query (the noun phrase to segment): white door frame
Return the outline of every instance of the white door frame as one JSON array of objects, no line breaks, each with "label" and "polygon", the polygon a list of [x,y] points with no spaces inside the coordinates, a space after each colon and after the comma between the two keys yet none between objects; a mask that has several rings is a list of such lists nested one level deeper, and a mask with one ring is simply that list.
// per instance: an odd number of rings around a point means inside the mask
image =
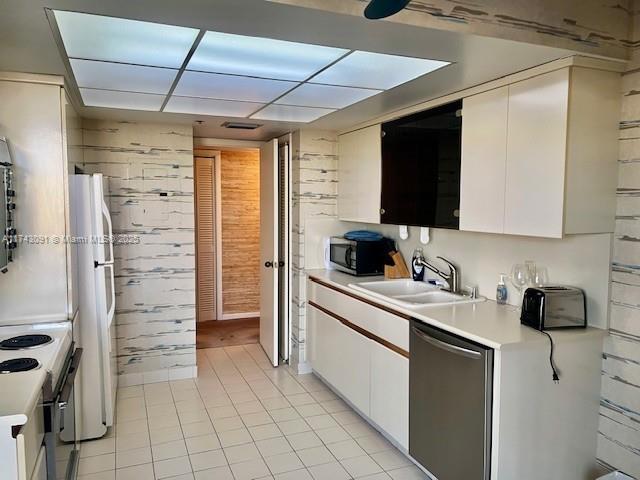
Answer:
[{"label": "white door frame", "polygon": [[222,214],[221,169],[221,156],[222,150],[212,150],[210,146],[232,150],[237,149],[241,150],[256,149],[265,142],[256,142],[210,139],[205,139],[201,138],[194,146],[194,151],[198,150],[198,146],[206,147],[201,150],[208,152],[208,156],[194,153],[194,162],[196,157],[208,158],[212,158],[214,163],[214,174],[213,178],[215,197],[215,240],[216,263],[215,282],[216,308],[216,321],[225,320],[229,320],[260,317],[260,312],[246,312],[234,314],[225,314],[223,310],[222,265],[222,258],[223,254],[222,243]]},{"label": "white door frame", "polygon": [[214,208],[215,210],[215,240],[216,262],[216,279],[215,283],[216,297],[216,320],[223,320],[222,269],[222,219],[221,196],[221,151],[213,151],[214,157],[214,180],[215,202]]}]

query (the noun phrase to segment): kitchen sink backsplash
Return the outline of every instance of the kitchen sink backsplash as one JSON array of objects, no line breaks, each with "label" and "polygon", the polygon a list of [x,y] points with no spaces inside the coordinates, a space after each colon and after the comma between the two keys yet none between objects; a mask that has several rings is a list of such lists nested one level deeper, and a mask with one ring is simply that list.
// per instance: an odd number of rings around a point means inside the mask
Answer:
[{"label": "kitchen sink backsplash", "polygon": [[[550,283],[566,284],[583,288],[586,292],[588,300],[589,321],[590,325],[607,328],[607,308],[609,285],[611,234],[578,235],[568,236],[562,240],[503,235],[497,235],[441,229],[431,229],[429,245],[420,244],[420,228],[409,226],[409,239],[400,240],[397,226],[387,225],[362,225],[362,227],[379,232],[394,239],[408,264],[416,247],[422,247],[427,260],[446,270],[446,265],[435,257],[442,256],[453,262],[459,268],[461,288],[478,286],[480,295],[495,300],[496,287],[502,273],[509,274],[513,264],[531,260],[547,268]],[[507,280],[508,304],[518,305],[521,299],[515,287]],[[427,277],[436,278],[435,274],[427,270]]]}]

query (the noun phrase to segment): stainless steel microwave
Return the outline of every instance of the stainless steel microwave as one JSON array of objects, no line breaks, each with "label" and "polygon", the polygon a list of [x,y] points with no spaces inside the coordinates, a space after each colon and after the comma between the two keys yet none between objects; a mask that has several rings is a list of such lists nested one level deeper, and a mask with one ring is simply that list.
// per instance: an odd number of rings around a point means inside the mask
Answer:
[{"label": "stainless steel microwave", "polygon": [[375,240],[349,240],[342,237],[331,237],[330,241],[329,256],[330,264],[336,269],[353,275],[364,276],[382,275],[384,273],[385,257],[388,253],[384,250],[387,244],[387,239]]}]

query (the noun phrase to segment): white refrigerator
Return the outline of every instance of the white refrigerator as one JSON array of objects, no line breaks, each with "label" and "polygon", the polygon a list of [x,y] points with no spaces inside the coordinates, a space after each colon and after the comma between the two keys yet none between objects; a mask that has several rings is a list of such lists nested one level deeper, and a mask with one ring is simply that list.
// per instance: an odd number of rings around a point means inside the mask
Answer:
[{"label": "white refrigerator", "polygon": [[107,183],[102,174],[87,175],[70,175],[70,212],[78,248],[78,272],[80,323],[80,346],[84,348],[82,367],[80,372],[81,410],[81,431],[78,439],[83,440],[102,437],[114,422],[114,418],[117,384],[117,359],[116,330],[114,321],[115,307],[115,291],[112,223],[105,197]]}]

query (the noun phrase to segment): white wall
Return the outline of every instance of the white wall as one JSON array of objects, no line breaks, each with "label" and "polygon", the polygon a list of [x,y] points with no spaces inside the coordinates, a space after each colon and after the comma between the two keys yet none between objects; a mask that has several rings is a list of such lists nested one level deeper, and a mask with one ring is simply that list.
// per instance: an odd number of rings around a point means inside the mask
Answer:
[{"label": "white wall", "polygon": [[[481,295],[495,300],[495,291],[500,272],[509,274],[513,264],[531,260],[547,268],[550,282],[580,287],[586,291],[588,320],[591,325],[606,329],[610,267],[611,234],[583,235],[569,236],[561,240],[517,236],[488,234],[431,228],[431,241],[427,246],[419,243],[419,228],[411,226],[409,239],[397,243],[409,266],[413,251],[418,246],[422,246],[427,259],[439,267],[446,267],[436,256],[443,256],[461,268],[461,286],[478,286]],[[398,240],[397,227],[386,225],[369,227]],[[519,304],[518,291],[508,283],[509,303]]]},{"label": "white wall", "polygon": [[7,136],[14,163],[14,183],[16,195],[15,225],[19,235],[37,235],[49,239],[52,243],[20,243],[14,254],[14,261],[6,274],[0,274],[0,324],[17,324],[66,320],[68,316],[67,267],[67,251],[63,242],[53,243],[57,239],[62,240],[66,232],[65,213],[65,162],[63,153],[61,88],[59,84],[32,83],[25,81],[0,81],[0,136]]},{"label": "white wall", "polygon": [[[389,225],[357,224],[335,220],[330,220],[307,222],[305,232],[306,269],[323,268],[322,239],[329,235],[340,234],[353,229],[366,229],[376,231],[396,240],[409,268],[413,250],[421,245],[428,260],[447,272],[446,265],[435,257],[442,256],[450,260],[459,267],[461,274],[461,286],[478,286],[480,294],[491,299],[495,299],[495,291],[500,272],[509,274],[513,264],[531,260],[548,268],[550,282],[582,287],[587,294],[589,324],[602,328],[607,328],[607,311],[609,288],[611,234],[606,234],[570,236],[562,240],[476,233],[442,229],[431,229],[431,241],[427,246],[419,243],[419,227],[409,227],[410,237],[406,240],[399,240],[398,227]],[[517,290],[508,282],[509,304],[519,304],[519,298]],[[429,277],[438,278],[433,272],[426,271]]]}]

